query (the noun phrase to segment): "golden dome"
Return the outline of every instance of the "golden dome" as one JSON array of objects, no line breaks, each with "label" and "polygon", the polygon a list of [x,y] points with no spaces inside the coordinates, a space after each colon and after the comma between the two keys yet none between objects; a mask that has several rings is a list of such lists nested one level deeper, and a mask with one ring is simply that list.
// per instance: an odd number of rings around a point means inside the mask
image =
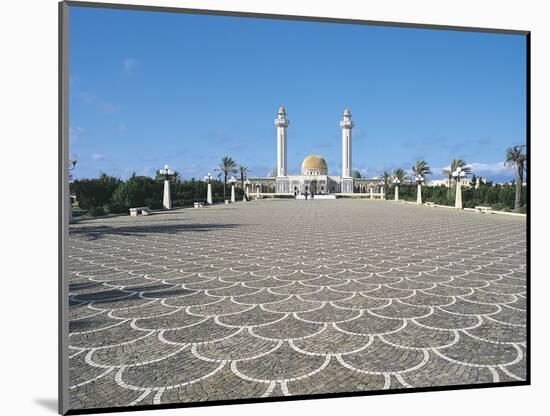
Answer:
[{"label": "golden dome", "polygon": [[302,172],[307,171],[317,171],[321,174],[327,174],[328,170],[328,167],[325,159],[317,155],[309,155],[303,160],[301,168],[302,168]]}]

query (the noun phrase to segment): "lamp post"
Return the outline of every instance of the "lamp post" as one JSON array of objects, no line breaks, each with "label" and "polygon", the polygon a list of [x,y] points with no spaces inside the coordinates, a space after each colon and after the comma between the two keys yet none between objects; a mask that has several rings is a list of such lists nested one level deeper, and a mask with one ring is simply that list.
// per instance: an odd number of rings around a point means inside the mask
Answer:
[{"label": "lamp post", "polygon": [[68,205],[69,223],[73,223],[72,202],[72,198],[70,192],[70,182],[71,184],[73,178],[71,172],[76,167],[77,159],[75,158],[70,158],[69,160],[68,175],[69,188],[68,197]]},{"label": "lamp post", "polygon": [[245,182],[246,192],[246,199],[248,200],[250,197],[249,190],[251,182],[247,179]]},{"label": "lamp post", "polygon": [[172,205],[170,189],[170,179],[174,176],[175,172],[171,169],[166,164],[165,167],[159,170],[159,174],[164,178],[164,182],[163,205],[163,209],[169,210],[172,209]]},{"label": "lamp post", "polygon": [[382,180],[380,182],[379,180],[380,189],[381,199],[385,199],[385,195],[384,188],[385,182],[386,181]]},{"label": "lamp post", "polygon": [[212,176],[209,171],[209,173],[204,177],[204,180],[207,184],[207,196],[206,200],[207,204],[211,205],[213,203],[212,200],[212,186],[211,184]]},{"label": "lamp post", "polygon": [[393,183],[395,188],[395,192],[394,199],[395,201],[399,201],[399,186],[401,181],[397,178],[394,178]]},{"label": "lamp post", "polygon": [[452,176],[456,181],[455,207],[457,209],[462,209],[463,207],[462,200],[461,183],[461,179],[465,177],[465,173],[462,169],[461,167],[457,167],[457,168],[452,174]]},{"label": "lamp post", "polygon": [[423,176],[419,175],[418,175],[414,178],[417,183],[417,204],[422,204],[422,197],[421,188],[422,184],[425,180]]},{"label": "lamp post", "polygon": [[229,182],[231,185],[231,202],[234,203],[236,202],[235,195],[235,184],[237,181],[235,177],[231,177],[229,180]]}]

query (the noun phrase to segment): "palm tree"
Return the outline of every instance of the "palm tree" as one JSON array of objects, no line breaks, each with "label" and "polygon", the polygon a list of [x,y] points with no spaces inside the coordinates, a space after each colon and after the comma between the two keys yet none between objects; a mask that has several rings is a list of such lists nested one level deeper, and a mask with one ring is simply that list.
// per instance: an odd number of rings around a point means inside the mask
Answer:
[{"label": "palm tree", "polygon": [[406,171],[400,168],[397,168],[393,170],[393,175],[394,179],[397,179],[402,182],[403,181],[407,179],[407,176]]},{"label": "palm tree", "polygon": [[237,168],[237,164],[232,158],[228,156],[224,156],[221,161],[218,167],[214,170],[220,172],[217,177],[221,177],[223,175],[224,179],[223,184],[223,188],[224,198],[226,197],[226,193],[227,179],[230,173],[234,173],[233,174],[238,172]]},{"label": "palm tree", "polygon": [[417,161],[413,167],[412,166],[412,171],[414,175],[419,176],[423,178],[428,175],[432,174],[432,172],[427,162],[425,161]]},{"label": "palm tree", "polygon": [[248,167],[243,165],[240,165],[238,169],[239,169],[240,175],[241,185],[241,189],[245,190],[244,189],[244,182],[246,175],[246,174],[248,171]]},{"label": "palm tree", "polygon": [[522,150],[525,145],[510,147],[506,149],[506,158],[505,165],[509,167],[515,167],[515,172],[516,176],[515,183],[516,187],[514,209],[519,209],[521,205],[521,197],[523,178],[523,174],[526,170],[527,156]]},{"label": "palm tree", "polygon": [[467,165],[465,161],[461,159],[453,159],[451,163],[449,168],[442,169],[442,174],[447,176],[448,180],[449,187],[447,193],[448,200],[451,198],[452,186],[452,178],[453,180],[452,173],[459,167],[467,174],[471,174],[471,167]]},{"label": "palm tree", "polygon": [[385,171],[384,170],[381,176],[384,183],[383,187],[384,189],[384,194],[386,194],[387,188],[389,185],[392,177],[390,173],[391,172]]},{"label": "palm tree", "polygon": [[427,162],[425,161],[417,161],[412,168],[412,172],[417,178],[417,203],[422,204],[421,187],[422,182],[424,181],[426,176],[432,174],[432,172]]},{"label": "palm tree", "polygon": [[405,171],[401,168],[397,168],[393,170],[394,195],[394,199],[395,201],[399,201],[399,184],[407,179],[407,175]]}]

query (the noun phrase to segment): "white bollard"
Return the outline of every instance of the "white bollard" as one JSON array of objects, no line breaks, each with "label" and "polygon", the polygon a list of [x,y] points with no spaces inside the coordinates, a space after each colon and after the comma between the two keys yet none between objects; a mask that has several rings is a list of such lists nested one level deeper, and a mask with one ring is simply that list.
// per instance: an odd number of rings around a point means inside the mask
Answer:
[{"label": "white bollard", "polygon": [[170,189],[170,181],[167,179],[165,179],[164,184],[163,206],[164,209],[168,210],[172,209],[172,205]]},{"label": "white bollard", "polygon": [[207,188],[207,204],[211,204],[210,205],[213,203],[212,200],[212,187],[211,183],[208,183]]},{"label": "white bollard", "polygon": [[421,186],[420,182],[417,186],[417,204],[422,204],[422,195]]},{"label": "white bollard", "polygon": [[455,201],[455,208],[458,209],[462,209],[463,207],[462,200],[461,185],[459,180],[457,180],[456,188]]}]

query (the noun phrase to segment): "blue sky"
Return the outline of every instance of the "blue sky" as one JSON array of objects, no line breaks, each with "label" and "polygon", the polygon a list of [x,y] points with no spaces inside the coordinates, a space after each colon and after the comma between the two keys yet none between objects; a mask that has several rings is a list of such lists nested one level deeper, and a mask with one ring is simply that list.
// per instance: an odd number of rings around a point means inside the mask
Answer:
[{"label": "blue sky", "polygon": [[288,165],[291,173],[298,173],[304,156],[313,153],[324,156],[331,174],[341,174],[341,133],[338,124],[345,106],[349,106],[356,126],[353,132],[353,168],[370,177],[397,167],[409,169],[415,160],[426,159],[436,174],[454,158],[461,158],[472,164],[474,173],[500,181],[511,179],[514,171],[503,168],[504,148],[525,142],[525,40],[524,36],[257,19],[70,7],[70,153],[79,159],[74,177],[95,177],[102,171],[124,178],[133,173],[151,175],[167,163],[186,178],[201,177],[212,171],[225,154],[248,166],[252,177],[265,176],[276,163],[275,119],[278,106],[284,104],[290,121],[288,133]]}]

